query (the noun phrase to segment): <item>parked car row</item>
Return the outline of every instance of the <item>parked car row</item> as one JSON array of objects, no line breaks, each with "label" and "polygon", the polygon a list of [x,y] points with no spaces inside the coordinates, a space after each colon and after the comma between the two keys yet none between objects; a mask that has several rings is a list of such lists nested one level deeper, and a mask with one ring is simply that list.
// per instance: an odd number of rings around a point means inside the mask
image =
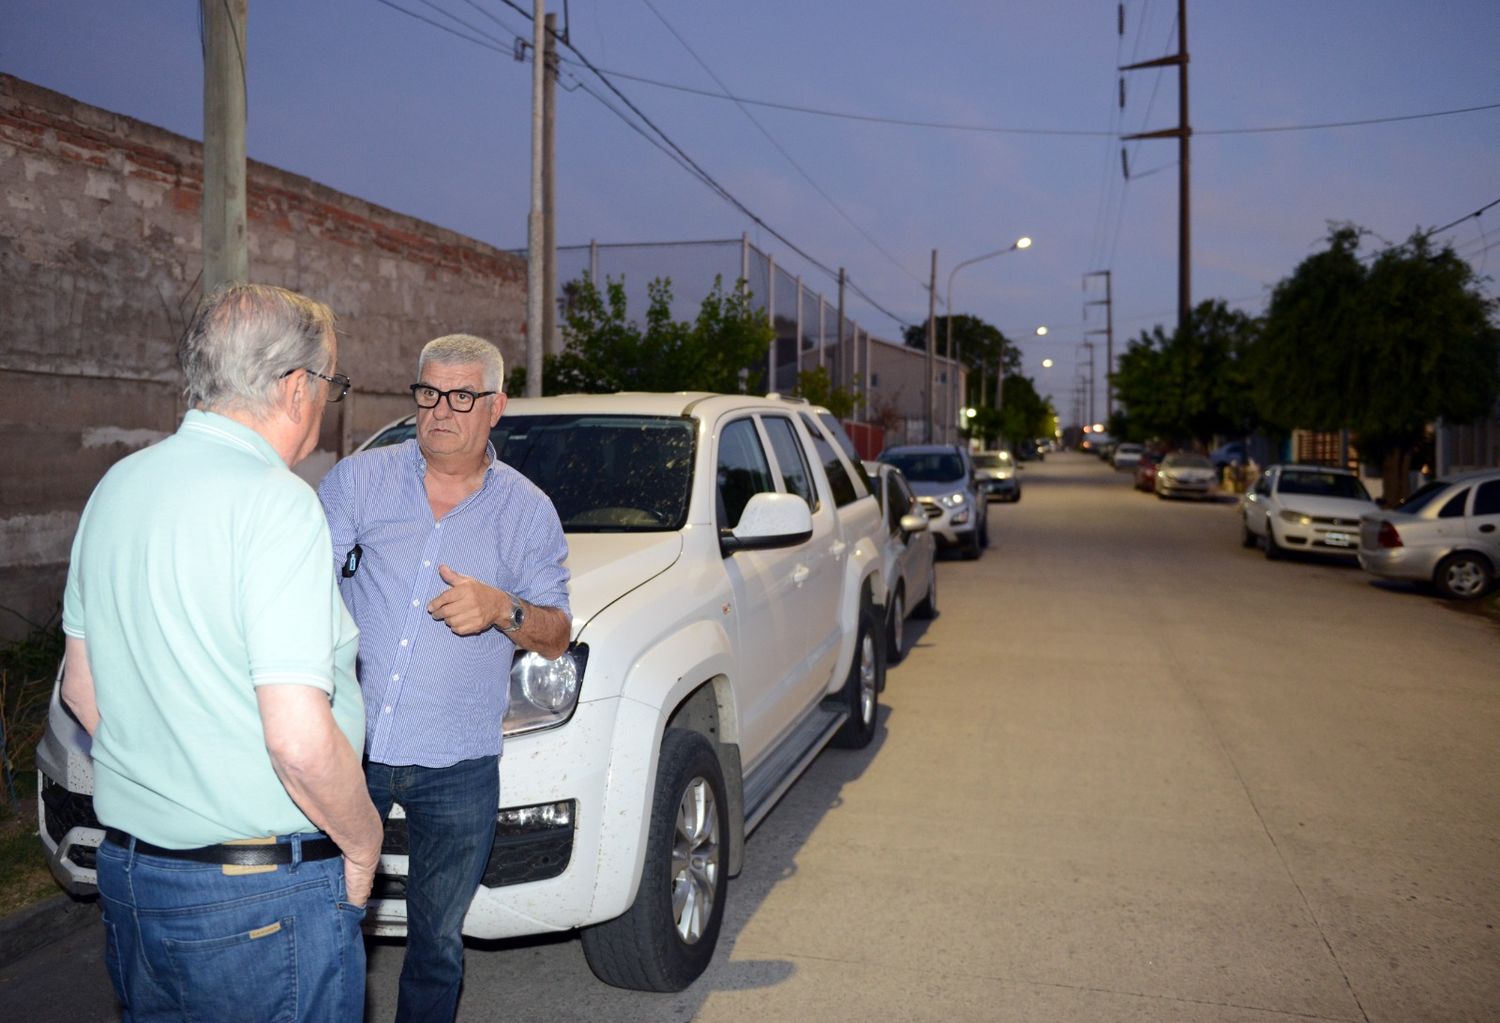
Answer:
[{"label": "parked car row", "polygon": [[1339,468],[1295,464],[1269,466],[1242,500],[1240,510],[1242,543],[1247,547],[1261,546],[1270,560],[1294,551],[1357,559],[1362,568],[1373,576],[1427,584],[1451,599],[1473,599],[1485,595],[1500,575],[1500,470],[1484,470],[1426,484],[1396,508],[1387,510],[1377,505],[1355,473]]}]

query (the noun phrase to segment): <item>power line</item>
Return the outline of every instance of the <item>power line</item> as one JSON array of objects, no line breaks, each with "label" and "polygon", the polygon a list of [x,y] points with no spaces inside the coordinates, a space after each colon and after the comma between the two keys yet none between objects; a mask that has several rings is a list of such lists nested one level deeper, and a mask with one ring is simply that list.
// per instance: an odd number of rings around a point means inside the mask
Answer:
[{"label": "power line", "polygon": [[[811,115],[895,126],[974,133],[1040,136],[1087,137],[1118,137],[1117,131],[1083,129],[1031,128],[938,121],[841,111],[749,97],[669,82],[615,69],[598,69],[615,77],[674,91],[711,98]],[[1500,102],[1430,112],[1308,124],[1214,129],[1194,129],[1194,135],[1225,135],[1303,131],[1369,125],[1432,118],[1496,109],[1500,109]]]},{"label": "power line", "polygon": [[1225,135],[1304,131],[1399,122],[1448,116],[1481,111],[1500,109],[1500,102],[1438,111],[1353,120],[1315,123],[1311,124],[1244,128],[1214,129],[1194,129],[1194,135]]},{"label": "power line", "polygon": [[[845,211],[843,207],[802,167],[785,147],[781,144],[749,110],[744,102],[735,99],[736,104],[744,115],[824,200],[873,247],[891,263],[914,280],[920,286],[925,288],[928,284],[905,266]],[[651,0],[641,0],[645,5],[679,42],[700,66],[720,87],[724,96],[732,99],[727,85],[702,57],[696,52],[686,39],[661,13]]]},{"label": "power line", "polygon": [[[460,32],[448,26],[395,3],[390,0],[376,0],[376,2],[451,35],[455,36],[487,49],[506,54],[511,54],[513,50],[497,45],[494,41],[488,42]],[[494,37],[485,37],[490,39]]]},{"label": "power line", "polygon": [[[573,52],[588,69],[644,123],[690,166],[697,177],[728,203],[804,259],[834,279],[839,275],[826,264],[811,255],[752,211],[698,164],[657,125],[569,40],[559,37],[559,42]],[[860,296],[871,306],[903,327],[909,326],[907,322],[887,309],[862,290],[846,280],[846,286]],[[512,0],[499,0],[529,20],[532,16]]]}]

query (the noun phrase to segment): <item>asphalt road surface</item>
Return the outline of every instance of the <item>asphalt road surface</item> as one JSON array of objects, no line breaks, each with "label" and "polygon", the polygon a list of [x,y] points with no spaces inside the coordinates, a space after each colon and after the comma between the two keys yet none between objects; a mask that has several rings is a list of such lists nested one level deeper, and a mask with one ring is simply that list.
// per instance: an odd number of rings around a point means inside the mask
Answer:
[{"label": "asphalt road surface", "polygon": [[[983,1020],[1097,1021],[1474,1020],[1500,1017],[1500,627],[1414,590],[1375,586],[1357,569],[1309,559],[1272,563],[1240,546],[1234,504],[1159,502],[1092,457],[1064,454],[1025,466],[1022,503],[991,506],[992,547],[980,561],[940,565],[940,614],[889,678],[879,737],[865,752],[826,751],[749,841],[746,872],[733,882],[720,950],[706,976],[682,995],[646,995],[603,987],[586,969],[576,937],[471,947],[461,1019],[546,1021]],[[0,972],[0,1005],[7,1020],[116,1020],[95,927]],[[372,949],[369,1020],[391,1019],[401,945]]]}]

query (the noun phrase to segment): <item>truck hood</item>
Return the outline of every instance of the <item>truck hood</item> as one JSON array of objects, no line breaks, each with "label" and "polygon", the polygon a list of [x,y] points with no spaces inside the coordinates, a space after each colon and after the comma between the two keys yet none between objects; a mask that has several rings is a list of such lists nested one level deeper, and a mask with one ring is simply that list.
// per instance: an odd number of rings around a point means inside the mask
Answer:
[{"label": "truck hood", "polygon": [[608,605],[667,569],[679,559],[684,544],[678,532],[656,533],[572,533],[567,536],[569,554],[566,564],[571,574],[569,597],[576,632]]}]

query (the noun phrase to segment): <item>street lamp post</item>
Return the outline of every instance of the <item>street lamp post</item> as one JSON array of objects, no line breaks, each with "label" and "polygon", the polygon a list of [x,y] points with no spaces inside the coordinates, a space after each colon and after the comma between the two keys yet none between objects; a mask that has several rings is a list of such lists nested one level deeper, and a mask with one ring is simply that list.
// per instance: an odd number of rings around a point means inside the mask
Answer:
[{"label": "street lamp post", "polygon": [[[952,325],[953,315],[952,290],[954,277],[960,269],[1016,250],[1030,247],[1032,241],[1031,237],[1023,236],[1006,248],[992,252],[958,263],[950,272],[947,284],[946,304],[947,305],[945,355],[949,363],[950,381],[950,393],[954,395],[953,399],[949,404],[950,409],[957,407],[957,380],[958,376],[953,361],[953,348]],[[998,371],[1003,379],[1003,362]],[[999,355],[1003,358],[1003,339]],[[947,418],[951,420],[954,417],[950,414]]]}]

